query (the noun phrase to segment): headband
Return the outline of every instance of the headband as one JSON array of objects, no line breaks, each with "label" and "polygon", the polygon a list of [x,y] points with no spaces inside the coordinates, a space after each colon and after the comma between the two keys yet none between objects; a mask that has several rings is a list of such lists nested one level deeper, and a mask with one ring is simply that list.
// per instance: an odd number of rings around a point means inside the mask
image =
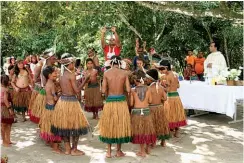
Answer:
[{"label": "headband", "polygon": [[64,69],[66,69],[68,72],[73,73],[65,66],[68,65],[73,62],[75,62],[76,59],[74,57],[71,57],[63,59],[60,60],[61,66],[61,75],[62,77],[64,73]]}]

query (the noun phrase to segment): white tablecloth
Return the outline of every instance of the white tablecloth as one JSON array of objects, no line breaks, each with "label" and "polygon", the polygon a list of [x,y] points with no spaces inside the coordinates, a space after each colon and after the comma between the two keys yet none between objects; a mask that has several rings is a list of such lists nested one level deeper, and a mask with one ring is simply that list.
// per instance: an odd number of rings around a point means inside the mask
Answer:
[{"label": "white tablecloth", "polygon": [[180,87],[178,90],[181,99],[184,107],[186,109],[190,109],[207,111],[214,112],[222,114],[225,114],[230,117],[233,118],[234,115],[236,111],[235,107],[235,103],[237,99],[243,99],[244,97],[243,93],[244,89],[244,87],[242,86],[236,86],[212,85],[208,85],[204,82],[196,81],[192,81],[191,83],[188,81],[181,81],[180,83]]}]

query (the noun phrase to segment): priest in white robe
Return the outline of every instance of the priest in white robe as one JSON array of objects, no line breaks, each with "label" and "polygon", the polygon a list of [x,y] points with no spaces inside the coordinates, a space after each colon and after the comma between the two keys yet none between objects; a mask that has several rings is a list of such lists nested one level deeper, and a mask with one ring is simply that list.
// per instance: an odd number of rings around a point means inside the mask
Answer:
[{"label": "priest in white robe", "polygon": [[216,42],[211,42],[210,47],[209,46],[211,54],[208,55],[204,63],[204,72],[205,76],[209,77],[210,78],[214,78],[218,76],[221,72],[223,70],[227,69],[227,66],[226,61],[223,55],[219,50],[219,44]]}]

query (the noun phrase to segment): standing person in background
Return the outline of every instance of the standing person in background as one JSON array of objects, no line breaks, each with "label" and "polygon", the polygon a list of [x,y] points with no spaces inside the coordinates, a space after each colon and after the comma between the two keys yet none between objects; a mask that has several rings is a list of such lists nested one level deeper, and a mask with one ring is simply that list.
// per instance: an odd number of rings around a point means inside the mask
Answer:
[{"label": "standing person in background", "polygon": [[196,59],[195,57],[195,70],[199,80],[202,81],[204,81],[204,77],[203,79],[204,73],[204,64],[205,58],[203,56],[203,52],[201,51],[200,50]]},{"label": "standing person in background", "polygon": [[92,59],[94,64],[94,68],[98,70],[99,72],[100,69],[99,60],[97,56],[96,57],[96,52],[94,48],[90,48],[89,50],[88,48],[88,58],[91,58]]},{"label": "standing person in background", "polygon": [[119,38],[119,37],[116,31],[116,27],[112,27],[111,30],[113,33],[114,34],[110,37],[109,42],[109,43],[110,44],[106,45],[105,36],[105,34],[107,30],[106,26],[105,28],[104,26],[101,31],[102,32],[101,37],[101,44],[104,52],[105,60],[106,61],[110,59],[111,57],[115,55],[116,56],[120,56],[121,48],[121,44]]},{"label": "standing person in background", "polygon": [[211,42],[209,47],[211,54],[208,55],[206,60],[204,62],[204,73],[209,77],[213,78],[218,76],[219,71],[223,70],[227,68],[226,61],[223,55],[220,51],[218,51],[220,46],[218,41],[216,40],[212,42]]},{"label": "standing person in background", "polygon": [[37,57],[36,55],[32,55],[30,59],[31,60],[30,63],[30,68],[33,75],[34,75],[34,70],[38,62]]},{"label": "standing person in background", "polygon": [[9,65],[10,67],[10,57],[8,57],[7,56],[6,61],[3,66],[3,69],[6,75],[9,75],[8,70]]},{"label": "standing person in background", "polygon": [[183,75],[185,80],[190,80],[191,75],[193,70],[192,67],[192,65],[190,64],[188,64],[184,71],[184,74]]},{"label": "standing person in background", "polygon": [[13,65],[14,66],[16,62],[15,57],[11,56],[13,57],[10,57],[10,65]]},{"label": "standing person in background", "polygon": [[196,58],[193,54],[193,50],[189,49],[190,50],[187,50],[188,55],[186,56],[185,60],[188,66],[190,64],[193,68],[195,63],[195,58]]}]

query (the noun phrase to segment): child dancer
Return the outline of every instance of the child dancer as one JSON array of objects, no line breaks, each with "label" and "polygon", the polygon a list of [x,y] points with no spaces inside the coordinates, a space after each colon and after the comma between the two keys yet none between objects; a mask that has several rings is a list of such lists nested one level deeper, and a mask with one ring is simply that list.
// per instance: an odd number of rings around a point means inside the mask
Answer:
[{"label": "child dancer", "polygon": [[9,78],[7,75],[3,75],[2,77],[1,75],[1,134],[3,142],[3,146],[8,147],[10,147],[10,144],[12,144],[10,140],[10,135],[12,123],[14,122],[14,114],[13,110],[11,106],[11,104],[8,98],[9,98],[8,88],[9,82]]},{"label": "child dancer", "polygon": [[[156,137],[155,130],[153,125],[152,118],[150,112],[149,105],[152,101],[151,91],[150,91],[148,87],[144,85],[144,81],[143,79],[145,76],[144,72],[140,71],[137,71],[135,83],[136,83],[136,87],[132,89],[131,98],[131,105],[135,107],[132,109],[131,114],[132,135],[132,143],[136,144],[140,144],[140,150],[137,154],[138,156],[145,157],[146,153],[150,155],[149,146],[150,144],[154,144],[156,141]],[[146,148],[145,150],[145,146],[146,144]]]},{"label": "child dancer", "polygon": [[98,78],[97,80],[98,75],[98,71],[92,67],[94,67],[93,59],[89,58],[86,61],[86,65],[87,69],[84,73],[87,75],[90,74],[90,78],[88,82],[88,84],[85,89],[85,111],[89,112],[93,112],[93,119],[98,119],[98,111],[101,111],[103,107],[103,102],[102,95],[100,89],[100,85],[98,82]]},{"label": "child dancer", "polygon": [[42,139],[50,143],[53,149],[56,153],[60,154],[61,152],[58,146],[58,142],[62,141],[61,140],[61,137],[57,136],[54,136],[51,132],[51,120],[55,104],[58,99],[58,97],[56,94],[55,86],[54,82],[56,81],[57,75],[57,74],[54,67],[48,66],[43,70],[43,74],[47,81],[47,82],[45,86],[46,96],[46,104],[39,122],[40,130],[40,135]]}]

